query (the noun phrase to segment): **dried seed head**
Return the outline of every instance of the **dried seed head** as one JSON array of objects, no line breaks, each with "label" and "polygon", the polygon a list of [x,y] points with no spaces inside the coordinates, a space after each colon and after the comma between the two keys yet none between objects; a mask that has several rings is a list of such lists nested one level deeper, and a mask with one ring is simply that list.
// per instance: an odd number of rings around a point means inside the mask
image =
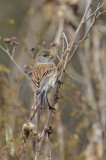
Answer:
[{"label": "dried seed head", "polygon": [[31,51],[34,52],[35,50],[35,48],[31,48]]},{"label": "dried seed head", "polygon": [[12,46],[17,45],[15,46],[19,45],[19,42],[16,41],[11,39],[11,44]]},{"label": "dried seed head", "polygon": [[10,38],[4,38],[5,43],[8,43],[12,40]]},{"label": "dried seed head", "polygon": [[29,136],[31,134],[33,134],[34,138],[36,137],[35,126],[35,125],[29,122],[30,123],[24,123],[22,129],[23,136],[21,137],[23,138],[24,135],[27,140]]}]

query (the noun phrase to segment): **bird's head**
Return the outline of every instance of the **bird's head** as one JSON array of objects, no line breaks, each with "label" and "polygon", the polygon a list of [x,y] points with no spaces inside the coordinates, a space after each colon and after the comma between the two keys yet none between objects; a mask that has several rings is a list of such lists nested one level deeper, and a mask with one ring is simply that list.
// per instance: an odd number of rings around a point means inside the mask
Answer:
[{"label": "bird's head", "polygon": [[41,64],[53,62],[53,59],[54,57],[50,50],[44,49],[40,51],[37,53],[37,54],[35,59],[37,64],[43,63]]}]

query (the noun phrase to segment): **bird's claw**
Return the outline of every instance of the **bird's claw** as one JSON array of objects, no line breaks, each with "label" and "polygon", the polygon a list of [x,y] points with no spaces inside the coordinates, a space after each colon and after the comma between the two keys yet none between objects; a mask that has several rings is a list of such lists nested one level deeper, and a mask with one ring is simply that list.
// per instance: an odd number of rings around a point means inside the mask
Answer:
[{"label": "bird's claw", "polygon": [[58,95],[54,95],[55,100],[59,100],[59,96]]},{"label": "bird's claw", "polygon": [[58,84],[61,85],[64,83],[60,80],[58,80]]},{"label": "bird's claw", "polygon": [[53,133],[53,130],[51,126],[49,126],[48,133],[49,135]]},{"label": "bird's claw", "polygon": [[50,106],[49,105],[49,110],[50,110],[54,111],[52,112],[56,114],[56,109],[54,107]]}]

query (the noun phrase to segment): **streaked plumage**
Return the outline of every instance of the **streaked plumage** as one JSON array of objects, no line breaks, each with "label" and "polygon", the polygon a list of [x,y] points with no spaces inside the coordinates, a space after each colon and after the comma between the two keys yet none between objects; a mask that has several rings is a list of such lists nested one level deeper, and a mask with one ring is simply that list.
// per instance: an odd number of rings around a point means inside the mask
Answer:
[{"label": "streaked plumage", "polygon": [[57,70],[55,65],[51,59],[54,56],[52,56],[50,51],[46,50],[42,50],[44,51],[39,52],[36,57],[35,67],[33,68],[32,73],[32,85],[35,93],[37,94],[41,94],[40,99],[40,105],[41,107],[45,107],[46,105],[46,100],[47,92],[52,88],[53,88],[57,79]]}]

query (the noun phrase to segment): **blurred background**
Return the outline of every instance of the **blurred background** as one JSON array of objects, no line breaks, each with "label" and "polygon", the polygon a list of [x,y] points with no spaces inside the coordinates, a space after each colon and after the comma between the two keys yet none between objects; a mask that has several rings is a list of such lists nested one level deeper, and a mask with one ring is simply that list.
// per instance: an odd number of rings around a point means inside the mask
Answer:
[{"label": "blurred background", "polygon": [[[51,124],[53,128],[52,141],[53,139],[53,153],[54,159],[61,160],[105,160],[106,154],[106,80],[106,16],[105,14],[100,17],[91,31],[88,39],[82,43],[68,66],[67,71],[73,78],[72,80],[66,73],[64,83],[61,88],[59,102],[56,106],[57,111],[56,115],[53,115]],[[28,64],[33,67],[34,60],[31,55],[31,48],[35,48],[34,55],[44,43],[46,48],[50,48],[50,43],[57,40],[59,47],[59,55],[61,55],[61,39],[59,40],[57,36],[57,32],[59,27],[64,31],[69,41],[70,41],[82,17],[89,0],[81,1],[83,0],[0,0],[0,44],[5,48],[4,38],[16,36],[19,45],[16,49],[14,58],[21,68],[24,70],[24,65]],[[4,52],[0,48],[0,156],[2,160],[7,159],[5,160],[19,159],[17,151],[21,144],[20,136],[23,124],[28,120],[30,114],[30,110],[33,103],[33,92],[27,80]],[[34,156],[32,141],[30,136],[26,146],[26,153],[20,159],[32,160]],[[80,32],[79,38],[82,38],[84,34],[92,22],[89,20]],[[41,115],[41,124],[44,124],[46,120],[47,110],[46,108]],[[92,9],[95,9],[98,1],[94,2]],[[106,10],[106,5],[102,9]],[[46,150],[45,152],[45,158],[46,156]]]}]

